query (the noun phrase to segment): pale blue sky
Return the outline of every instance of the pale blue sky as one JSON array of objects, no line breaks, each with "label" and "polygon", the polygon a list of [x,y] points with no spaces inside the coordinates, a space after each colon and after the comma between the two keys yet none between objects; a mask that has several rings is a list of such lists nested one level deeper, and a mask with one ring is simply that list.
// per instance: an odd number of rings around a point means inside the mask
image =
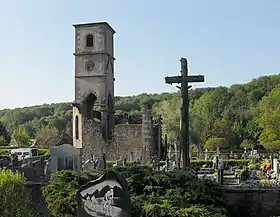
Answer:
[{"label": "pale blue sky", "polygon": [[[177,91],[176,87],[165,84],[164,76],[179,74],[180,64],[179,59],[183,56],[188,58],[190,74],[204,74],[207,81],[201,86],[208,86],[230,85],[234,83],[243,83],[259,76],[278,73],[280,66],[280,0],[128,0],[50,0],[46,1],[30,0],[2,0],[1,4],[0,23],[1,38],[0,43],[0,72],[1,78],[0,89],[1,95],[0,108],[8,108],[47,103],[73,100],[74,53],[74,29],[71,24],[87,22],[106,21],[116,30],[115,39],[115,72],[116,80],[115,85],[116,95],[131,95],[146,92],[151,93],[167,91]],[[194,87],[200,87],[197,83]]]}]

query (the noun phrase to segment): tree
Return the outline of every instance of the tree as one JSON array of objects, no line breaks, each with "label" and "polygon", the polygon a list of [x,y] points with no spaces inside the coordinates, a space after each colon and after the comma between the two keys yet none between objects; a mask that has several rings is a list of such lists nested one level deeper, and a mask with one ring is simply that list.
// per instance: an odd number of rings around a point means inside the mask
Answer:
[{"label": "tree", "polygon": [[38,143],[40,147],[49,148],[53,146],[55,146],[60,145],[61,139],[61,135],[58,130],[54,127],[42,127],[36,134],[36,138]]},{"label": "tree", "polygon": [[[280,79],[280,75],[264,76],[253,80],[245,84],[234,84],[230,87],[203,88],[189,89],[190,121],[190,140],[191,144],[205,144],[209,138],[225,138],[231,149],[240,148],[240,144],[246,139],[253,142],[258,142],[269,148],[271,143],[275,145],[280,138],[279,128],[280,118],[279,93]],[[21,108],[0,110],[0,120],[6,128],[4,135],[1,134],[3,128],[0,123],[0,136],[3,136],[5,140],[1,139],[1,144],[7,145],[9,140],[5,136],[8,130],[11,136],[16,129],[22,127],[27,131],[31,138],[35,138],[37,133],[43,128],[56,128],[63,141],[71,141],[71,133],[65,133],[66,129],[72,122],[72,107],[70,103],[57,103]],[[150,99],[155,103],[153,107],[153,114],[157,116],[162,114],[163,120],[163,135],[167,134],[168,143],[180,143],[180,109],[181,103],[180,96],[180,92],[172,93],[150,94],[145,93],[134,96],[119,97],[115,97],[116,119],[116,123],[120,123],[125,117],[130,123],[141,124],[142,110],[142,103]]]},{"label": "tree", "polygon": [[262,128],[262,132],[260,136],[259,141],[261,144],[267,144],[275,141],[280,140],[280,88],[278,87],[273,89],[268,96],[263,97],[263,98],[259,103],[259,116],[258,121],[259,123]]},{"label": "tree", "polygon": [[0,136],[0,146],[6,146],[6,144],[7,146],[6,141],[3,136]]},{"label": "tree", "polygon": [[180,140],[180,110],[181,104],[180,98],[179,94],[178,96],[169,101],[164,101],[154,105],[155,114],[162,115],[162,125],[163,135],[167,134],[168,143],[174,143],[179,144]]},{"label": "tree", "polygon": [[30,205],[31,203],[31,197],[30,193],[27,188],[26,188],[24,183],[25,181],[24,177],[20,174],[19,173],[15,173],[11,170],[1,169],[0,172],[0,205],[1,203],[0,212],[0,216],[5,217],[33,217],[37,216],[31,211],[33,211]]},{"label": "tree", "polygon": [[208,149],[208,150],[212,151],[216,151],[219,147],[219,150],[226,149],[228,147],[225,139],[223,138],[219,138],[215,137],[217,138],[211,138],[208,140],[206,142],[204,146],[204,150]]},{"label": "tree", "polygon": [[9,133],[3,123],[0,120],[0,144],[1,146],[5,146],[9,144],[11,140],[10,134]]},{"label": "tree", "polygon": [[244,139],[240,145],[240,147],[246,150],[252,149],[253,145],[253,143],[247,139],[245,139],[245,141]]},{"label": "tree", "polygon": [[21,127],[17,129],[16,129],[13,134],[12,136],[13,138],[16,142],[19,147],[28,147],[30,146],[32,142],[30,137],[26,130],[22,127]]}]

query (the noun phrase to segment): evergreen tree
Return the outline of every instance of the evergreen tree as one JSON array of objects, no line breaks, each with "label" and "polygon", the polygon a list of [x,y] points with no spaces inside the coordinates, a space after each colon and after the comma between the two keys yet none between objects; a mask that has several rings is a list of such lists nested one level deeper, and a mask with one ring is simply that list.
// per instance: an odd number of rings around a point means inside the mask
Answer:
[{"label": "evergreen tree", "polygon": [[4,146],[9,144],[11,140],[11,137],[9,133],[3,123],[0,120],[0,145],[4,145]]}]

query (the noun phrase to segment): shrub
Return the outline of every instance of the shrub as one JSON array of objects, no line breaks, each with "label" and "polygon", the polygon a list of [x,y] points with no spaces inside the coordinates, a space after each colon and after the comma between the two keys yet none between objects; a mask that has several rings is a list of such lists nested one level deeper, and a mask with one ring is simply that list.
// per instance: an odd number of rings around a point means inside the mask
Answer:
[{"label": "shrub", "polygon": [[240,172],[240,179],[243,181],[245,181],[249,178],[250,174],[249,169],[247,166],[244,166],[242,170]]},{"label": "shrub", "polygon": [[84,185],[90,180],[98,178],[102,174],[91,174],[85,173],[80,176],[79,177],[75,171],[58,171],[52,178],[52,183],[47,186],[43,189],[43,195],[45,199],[48,208],[53,216],[58,217],[73,216],[77,216],[76,193],[80,186]]},{"label": "shrub", "polygon": [[[13,149],[20,148],[18,147],[0,146],[0,156],[5,156],[10,155],[11,150]],[[43,156],[45,160],[49,159],[50,155],[50,149],[38,149],[38,152],[39,156]]]},{"label": "shrub", "polygon": [[[173,217],[190,216],[185,209],[185,213],[181,210],[182,215],[176,212],[181,209],[188,208],[191,212],[193,204],[197,204],[203,206],[210,206],[217,205],[221,197],[217,184],[208,180],[200,180],[194,175],[190,173],[182,171],[162,172],[153,171],[151,168],[134,165],[127,167],[113,168],[122,174],[126,179],[128,183],[128,187],[132,200],[132,216],[136,217],[155,216],[153,217],[168,216]],[[88,182],[101,176],[101,173],[94,174],[82,173],[79,177],[74,171],[60,171],[52,177],[53,181],[43,189],[43,193],[47,206],[54,217],[77,216],[76,193],[80,186]],[[209,215],[203,215],[206,217],[215,216],[212,211]]]},{"label": "shrub", "polygon": [[[245,166],[247,166],[250,162],[250,160],[244,159],[240,160],[223,160],[224,167],[225,169],[229,169],[229,167],[236,167],[241,169]],[[204,165],[207,165],[207,167],[212,167],[212,161],[210,160],[193,160],[192,162],[191,160],[190,167],[193,169],[197,171],[198,170]]]},{"label": "shrub", "polygon": [[35,216],[31,209],[29,205],[30,201],[30,195],[28,191],[24,186],[24,177],[22,176],[18,173],[13,173],[12,171],[4,169],[0,169],[0,205],[1,203],[0,210],[0,216],[7,217],[31,217]]},{"label": "shrub", "polygon": [[38,149],[38,152],[39,156],[43,156],[45,160],[48,160],[50,157],[50,149]]},{"label": "shrub", "polygon": [[208,139],[204,145],[204,149],[207,149],[211,151],[216,151],[218,147],[220,150],[225,149],[226,149],[228,145],[226,142],[225,138],[214,137],[216,138],[212,138]]}]

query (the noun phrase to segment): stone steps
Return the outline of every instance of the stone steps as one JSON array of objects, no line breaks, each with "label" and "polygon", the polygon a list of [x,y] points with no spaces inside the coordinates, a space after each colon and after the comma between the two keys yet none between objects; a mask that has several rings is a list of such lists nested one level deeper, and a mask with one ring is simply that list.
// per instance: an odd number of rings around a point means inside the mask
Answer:
[{"label": "stone steps", "polygon": [[223,180],[223,185],[239,185],[239,179],[231,176],[229,177],[224,177]]}]

